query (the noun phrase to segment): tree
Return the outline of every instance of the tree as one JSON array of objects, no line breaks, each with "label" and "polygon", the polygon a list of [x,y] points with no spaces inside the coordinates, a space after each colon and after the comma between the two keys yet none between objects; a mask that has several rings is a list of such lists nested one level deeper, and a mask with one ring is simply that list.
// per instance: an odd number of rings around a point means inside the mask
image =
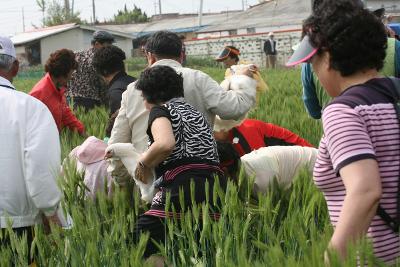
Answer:
[{"label": "tree", "polygon": [[45,24],[45,15],[46,5],[46,1],[44,0],[36,0],[37,5],[39,6],[40,10],[42,13],[42,26],[46,25]]},{"label": "tree", "polygon": [[50,2],[46,2],[46,0],[35,0],[43,13],[46,9],[47,5],[47,17],[43,21],[43,26],[52,26],[64,24],[69,23],[82,23],[79,12],[74,12],[70,10],[69,5],[61,5],[57,0],[53,0]]},{"label": "tree", "polygon": [[148,20],[147,14],[135,5],[133,9],[132,10],[128,10],[125,3],[124,9],[122,10],[118,10],[117,13],[112,20],[106,22],[110,23],[119,24],[138,23],[143,22],[147,22]]}]

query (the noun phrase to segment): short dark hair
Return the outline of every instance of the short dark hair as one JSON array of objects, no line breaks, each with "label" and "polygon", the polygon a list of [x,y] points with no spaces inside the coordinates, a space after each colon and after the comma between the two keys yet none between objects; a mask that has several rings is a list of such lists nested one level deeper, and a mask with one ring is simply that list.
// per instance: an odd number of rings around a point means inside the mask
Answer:
[{"label": "short dark hair", "polygon": [[159,58],[178,58],[181,56],[182,46],[182,42],[178,35],[174,33],[167,31],[158,31],[148,38],[145,47],[145,52],[150,52],[154,54]]},{"label": "short dark hair", "polygon": [[77,68],[78,64],[75,59],[75,55],[74,52],[68,49],[59,49],[61,50],[56,50],[54,53],[50,54],[50,56],[46,62],[45,67],[45,71],[49,73],[50,73],[51,76],[56,77],[66,77],[69,73],[71,70],[75,70]]},{"label": "short dark hair", "polygon": [[330,52],[330,67],[340,72],[342,76],[349,76],[359,71],[371,69],[382,69],[384,60],[386,55],[387,42],[386,33],[384,26],[378,18],[360,5],[359,1],[345,0],[336,0],[334,1],[323,1],[315,6],[315,10],[311,16],[307,18],[303,25],[303,35],[307,34],[310,38],[312,45],[317,48],[320,54],[325,51]]},{"label": "short dark hair", "polygon": [[117,46],[111,45],[112,46],[103,47],[95,51],[92,62],[97,72],[103,76],[107,76],[116,72],[125,70],[124,61],[126,58],[125,52]]},{"label": "short dark hair", "polygon": [[225,142],[217,141],[217,149],[219,157],[221,169],[235,181],[236,181],[238,176],[239,176],[240,166],[240,156],[231,143],[227,142]]},{"label": "short dark hair", "polygon": [[152,104],[159,104],[167,101],[173,98],[178,97],[184,97],[183,80],[182,75],[177,73],[174,69],[168,66],[156,65],[157,66],[150,67],[144,70],[141,74],[135,85],[138,90],[142,91],[143,96],[146,101]]}]

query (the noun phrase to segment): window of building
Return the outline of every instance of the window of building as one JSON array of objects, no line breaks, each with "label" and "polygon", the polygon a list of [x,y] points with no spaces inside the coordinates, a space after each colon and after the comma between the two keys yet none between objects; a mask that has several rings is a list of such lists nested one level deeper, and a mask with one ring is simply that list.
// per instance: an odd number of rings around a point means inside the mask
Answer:
[{"label": "window of building", "polygon": [[237,35],[237,30],[236,29],[234,30],[229,30],[228,33],[230,35]]},{"label": "window of building", "polygon": [[247,34],[251,34],[256,33],[256,31],[254,27],[250,27],[252,28],[247,28]]}]

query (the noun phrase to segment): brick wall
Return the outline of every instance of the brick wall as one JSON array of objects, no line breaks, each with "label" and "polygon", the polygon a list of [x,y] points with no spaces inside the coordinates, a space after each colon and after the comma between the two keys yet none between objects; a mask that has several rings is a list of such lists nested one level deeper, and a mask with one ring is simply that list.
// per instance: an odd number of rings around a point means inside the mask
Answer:
[{"label": "brick wall", "polygon": [[[265,67],[265,55],[263,51],[263,46],[265,41],[268,37],[268,33],[260,34],[236,36],[229,36],[225,37],[195,40],[185,41],[186,49],[187,56],[204,57],[216,57],[225,45],[231,45],[237,47],[241,53],[240,59],[249,62],[257,64],[258,66]],[[292,52],[292,46],[299,42],[301,35],[301,31],[291,31],[289,32],[276,32],[274,37],[277,42],[277,46],[278,56],[277,60],[278,64],[282,66],[290,56]]]}]

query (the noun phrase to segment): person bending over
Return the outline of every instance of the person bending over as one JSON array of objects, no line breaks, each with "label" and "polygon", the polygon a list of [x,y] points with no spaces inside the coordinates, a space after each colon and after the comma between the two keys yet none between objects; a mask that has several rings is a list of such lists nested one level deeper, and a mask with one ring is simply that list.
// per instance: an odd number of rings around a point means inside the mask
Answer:
[{"label": "person bending over", "polygon": [[311,176],[316,159],[318,150],[312,147],[290,146],[283,146],[263,147],[253,151],[240,157],[233,145],[225,142],[217,142],[220,165],[226,175],[237,181],[241,167],[242,167],[247,178],[255,177],[253,188],[253,193],[255,196],[259,193],[266,193],[271,182],[276,178],[277,182],[284,186],[289,186],[302,168],[307,168]]},{"label": "person bending over", "polygon": [[43,102],[48,108],[52,114],[59,131],[66,127],[74,131],[76,131],[81,135],[86,135],[84,126],[76,117],[71,110],[66,101],[65,92],[67,84],[71,77],[72,73],[76,68],[77,64],[74,53],[70,50],[66,49],[60,49],[51,54],[45,65],[46,74],[32,89],[29,94]]},{"label": "person bending over", "polygon": [[214,136],[217,141],[232,143],[236,152],[241,156],[263,147],[274,146],[291,146],[298,145],[296,146],[314,147],[309,142],[290,131],[282,127],[270,123],[266,123],[262,121],[253,119],[245,119],[241,122],[233,121],[224,121],[216,120],[216,124],[214,126]]},{"label": "person bending over", "polygon": [[[186,102],[190,104],[204,115],[209,125],[213,127],[216,114],[225,119],[237,119],[247,113],[254,104],[256,100],[256,88],[257,82],[251,78],[254,75],[248,69],[244,69],[231,79],[231,83],[241,89],[236,91],[231,90],[227,91],[220,87],[216,81],[206,74],[198,70],[182,67],[180,63],[181,57],[182,43],[179,37],[174,33],[166,31],[160,31],[153,34],[147,41],[145,47],[145,53],[149,67],[162,66],[167,66],[171,67],[183,77],[184,98]],[[143,152],[146,148],[147,144],[147,140],[146,131],[149,114],[144,105],[140,92],[135,89],[135,82],[127,87],[129,88],[122,94],[121,107],[112,130],[109,144],[118,143],[132,143],[137,151]],[[120,161],[112,161],[109,170],[117,183],[124,187],[131,178]]]},{"label": "person bending over", "polygon": [[[156,183],[159,188],[152,201],[150,209],[139,217],[135,232],[138,237],[143,232],[150,232],[150,238],[158,242],[165,242],[165,230],[164,219],[175,216],[178,218],[183,211],[179,199],[179,191],[183,190],[185,207],[189,209],[192,205],[206,201],[206,182],[210,183],[208,195],[212,196],[216,176],[218,176],[221,188],[225,188],[226,182],[219,164],[216,143],[213,137],[211,128],[205,116],[184,100],[183,76],[170,67],[160,65],[151,67],[142,72],[135,86],[142,94],[146,108],[150,110],[147,131],[150,141],[150,146],[141,156],[135,171],[135,178],[145,183],[150,182],[145,180],[152,168],[155,168],[156,177],[160,177]],[[220,216],[211,196],[209,200],[210,216],[216,219]],[[149,241],[144,255],[147,257],[157,252],[157,248]],[[175,208],[176,213],[166,209],[166,193],[171,193],[171,203]],[[194,204],[192,202],[190,192],[191,181],[195,186]]]}]

